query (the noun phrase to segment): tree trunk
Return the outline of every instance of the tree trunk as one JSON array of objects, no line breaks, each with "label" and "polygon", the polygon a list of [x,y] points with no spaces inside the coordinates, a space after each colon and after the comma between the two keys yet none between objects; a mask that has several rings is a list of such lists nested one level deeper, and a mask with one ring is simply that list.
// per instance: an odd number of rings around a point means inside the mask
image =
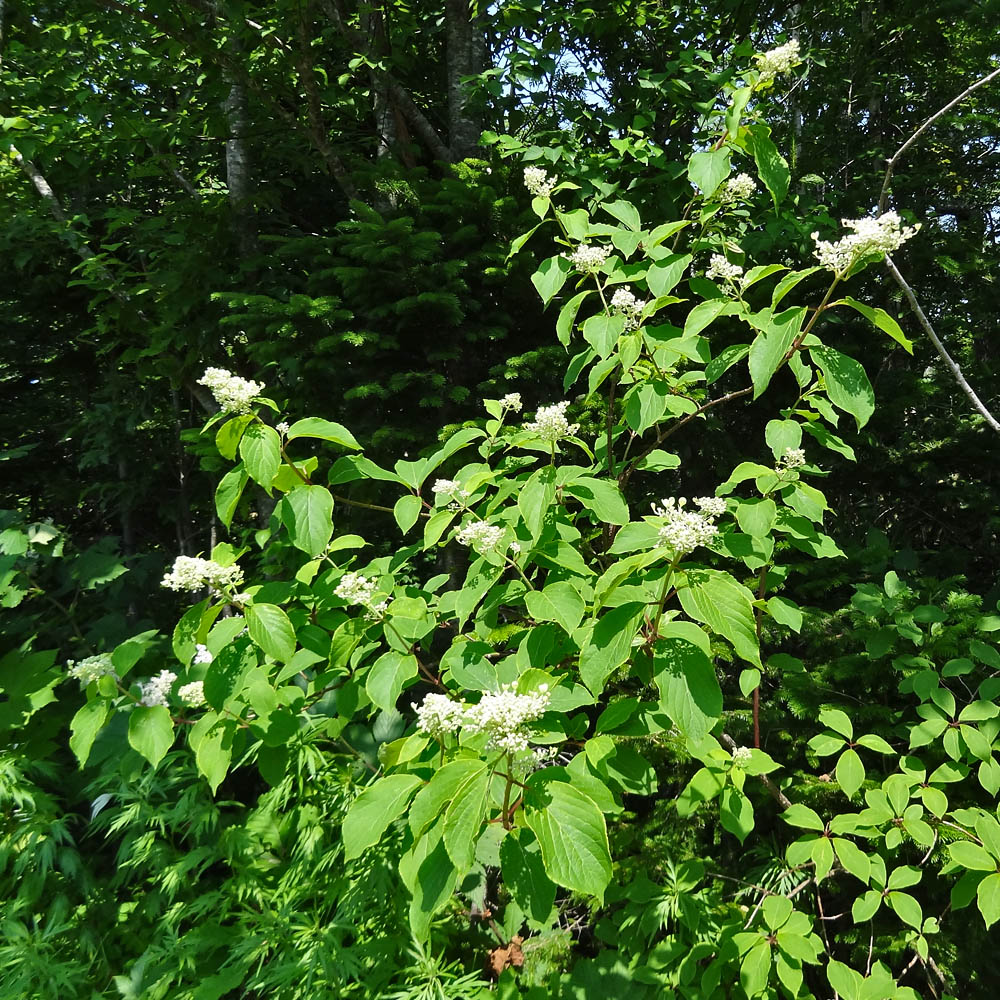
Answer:
[{"label": "tree trunk", "polygon": [[446,0],[447,40],[447,87],[449,122],[449,142],[452,158],[456,161],[477,155],[482,127],[481,115],[470,98],[470,86],[463,83],[463,79],[483,72],[485,59],[485,20],[475,13],[468,0]]},{"label": "tree trunk", "polygon": [[[253,255],[257,249],[257,223],[254,205],[254,192],[248,139],[249,117],[246,84],[227,70],[225,77],[230,89],[223,106],[227,124],[226,161],[226,173],[229,201],[233,217],[233,226],[240,257],[244,259]],[[241,46],[233,38],[229,45],[231,54],[235,59],[241,52]]]}]

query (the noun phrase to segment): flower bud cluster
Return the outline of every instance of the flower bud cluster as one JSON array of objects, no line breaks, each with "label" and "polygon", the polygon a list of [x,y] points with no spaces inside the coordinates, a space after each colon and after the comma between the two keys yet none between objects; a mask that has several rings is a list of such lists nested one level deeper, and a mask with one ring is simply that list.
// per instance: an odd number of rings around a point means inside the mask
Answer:
[{"label": "flower bud cluster", "polygon": [[86,658],[81,661],[67,660],[67,672],[70,677],[79,681],[83,687],[105,675],[111,675],[115,674],[110,653],[101,653]]},{"label": "flower bud cluster", "polygon": [[524,172],[524,183],[529,192],[535,197],[549,197],[552,191],[558,183],[558,178],[549,176],[544,169],[537,167],[525,167]]},{"label": "flower bud cluster", "polygon": [[793,68],[801,63],[800,46],[798,40],[793,39],[786,44],[755,56],[760,76],[760,81],[765,82],[773,79],[777,76],[788,72]]},{"label": "flower bud cluster", "polygon": [[497,547],[503,537],[504,531],[503,527],[492,525],[484,521],[471,521],[456,532],[456,540],[462,545],[471,547],[479,552],[491,551]]},{"label": "flower bud cluster", "polygon": [[740,200],[746,200],[752,197],[758,188],[754,179],[747,173],[742,173],[728,179],[719,194],[719,199],[724,205]]},{"label": "flower bud cluster", "polygon": [[646,302],[641,302],[629,288],[619,288],[614,293],[610,303],[613,310],[624,317],[625,322],[624,329],[626,333],[638,329]]},{"label": "flower bud cluster", "polygon": [[522,400],[519,392],[505,394],[499,401],[501,407],[504,411],[509,410],[516,413],[520,412],[522,408]]},{"label": "flower bud cluster", "polygon": [[484,693],[478,704],[472,705],[454,701],[444,695],[428,694],[417,711],[418,729],[438,739],[449,733],[454,733],[463,728],[473,734],[488,733],[487,749],[516,753],[529,748],[529,734],[525,728],[526,724],[537,719],[547,710],[550,700],[548,684],[541,684],[536,691],[523,694],[516,693],[514,684],[505,684],[499,691]]},{"label": "flower bud cluster", "polygon": [[202,681],[193,681],[180,687],[177,692],[179,697],[183,703],[191,707],[199,707],[205,703],[204,686]]},{"label": "flower bud cluster", "polygon": [[686,510],[687,499],[683,498],[664,498],[659,505],[652,505],[653,513],[667,522],[659,529],[659,542],[670,549],[675,558],[692,551],[699,546],[710,544],[719,531],[714,520],[726,512],[726,502],[723,498],[703,497],[694,499],[700,511]]},{"label": "flower bud cluster", "polygon": [[368,609],[368,617],[372,619],[379,618],[389,604],[387,600],[375,602],[375,596],[378,591],[378,580],[367,578],[360,574],[352,572],[344,574],[334,591],[335,595],[349,604],[358,604]]},{"label": "flower bud cluster", "polygon": [[875,218],[868,217],[854,220],[842,219],[842,225],[854,232],[834,242],[820,240],[818,232],[811,235],[816,245],[814,254],[821,265],[842,276],[858,261],[873,254],[886,255],[891,254],[918,231],[919,226],[903,226],[899,215],[893,210]]},{"label": "flower bud cluster", "polygon": [[241,378],[224,369],[208,367],[198,383],[207,386],[218,404],[223,411],[238,414],[245,414],[251,412],[251,405],[254,398],[260,395],[264,388],[264,384]]},{"label": "flower bud cluster", "polygon": [[243,583],[243,572],[239,566],[233,565],[225,567],[214,561],[196,557],[180,556],[175,559],[173,567],[162,579],[161,586],[176,591],[195,591],[208,587],[219,593],[238,586]]},{"label": "flower bud cluster", "polygon": [[167,705],[167,699],[173,684],[177,678],[176,673],[168,670],[164,670],[146,682],[139,683],[140,693],[140,703],[147,707]]},{"label": "flower bud cluster", "polygon": [[459,510],[463,508],[463,502],[470,497],[470,492],[462,488],[459,482],[454,480],[439,479],[434,482],[433,491],[438,497],[443,497],[450,501],[448,505],[450,509]]},{"label": "flower bud cluster", "polygon": [[724,255],[714,254],[711,258],[709,267],[706,272],[706,277],[710,279],[718,278],[730,282],[738,282],[743,278],[744,270],[740,265],[728,261]]},{"label": "flower bud cluster", "polygon": [[537,434],[546,441],[552,443],[556,442],[563,438],[575,435],[579,429],[579,424],[575,423],[571,424],[566,419],[565,412],[569,405],[566,400],[549,406],[540,407],[536,412],[535,419],[524,424],[526,430]]},{"label": "flower bud cluster", "polygon": [[801,448],[794,448],[788,447],[782,454],[778,462],[778,470],[792,470],[802,467],[806,462],[805,450]]},{"label": "flower bud cluster", "polygon": [[602,268],[610,255],[610,251],[604,247],[582,244],[570,254],[562,254],[564,258],[568,259],[577,270],[586,273],[596,273]]},{"label": "flower bud cluster", "polygon": [[734,764],[743,768],[752,761],[752,751],[746,747],[735,747],[732,751],[732,759]]}]

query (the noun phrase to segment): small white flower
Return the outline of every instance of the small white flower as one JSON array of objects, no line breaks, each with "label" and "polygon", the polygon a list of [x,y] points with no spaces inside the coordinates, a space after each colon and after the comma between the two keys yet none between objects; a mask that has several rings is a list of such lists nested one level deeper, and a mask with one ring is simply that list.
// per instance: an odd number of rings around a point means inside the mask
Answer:
[{"label": "small white flower", "polygon": [[279,422],[275,428],[279,434],[283,437],[287,435],[290,428],[290,425],[286,422]]},{"label": "small white flower", "polygon": [[540,407],[536,412],[535,419],[524,424],[526,430],[537,434],[547,441],[553,443],[563,438],[575,435],[579,429],[579,423],[570,424],[564,415],[569,404],[566,400],[549,406]]},{"label": "small white flower", "polygon": [[699,546],[710,544],[719,531],[713,520],[726,511],[725,501],[720,498],[701,497],[695,501],[701,512],[685,509],[687,501],[683,498],[664,498],[660,505],[652,504],[653,514],[665,520],[658,533],[660,545],[668,547],[675,558],[692,551]]},{"label": "small white flower", "polygon": [[806,458],[804,449],[800,448],[787,448],[784,452],[779,460],[779,469],[793,470],[802,466],[806,463]]},{"label": "small white flower", "polygon": [[757,189],[756,181],[749,175],[745,173],[741,173],[728,179],[720,192],[719,199],[724,204],[751,198]]},{"label": "small white flower", "polygon": [[110,653],[101,653],[86,658],[80,661],[67,660],[67,674],[74,679],[79,680],[82,686],[84,687],[103,676],[115,674]]},{"label": "small white flower", "polygon": [[178,696],[184,704],[193,707],[198,707],[205,703],[204,687],[202,681],[193,681],[180,687],[177,692]]},{"label": "small white flower", "polygon": [[243,573],[239,566],[235,565],[224,567],[218,563],[198,557],[179,556],[175,560],[173,567],[162,579],[161,586],[176,591],[195,591],[208,587],[219,594],[243,583]]},{"label": "small white flower", "polygon": [[213,662],[213,656],[206,646],[203,644],[196,644],[196,651],[193,660],[193,664],[209,664]]},{"label": "small white flower", "polygon": [[605,263],[610,255],[610,251],[604,247],[582,244],[570,254],[561,255],[570,261],[576,269],[584,273],[597,273]]},{"label": "small white flower", "polygon": [[844,275],[859,260],[874,254],[885,255],[891,254],[919,231],[919,226],[903,226],[899,215],[893,210],[875,218],[870,217],[854,220],[842,219],[842,226],[854,231],[835,242],[820,240],[818,232],[811,235],[816,245],[814,254],[821,265],[840,275]]},{"label": "small white flower", "polygon": [[626,333],[639,328],[642,313],[645,307],[645,302],[640,301],[629,288],[618,288],[613,295],[610,304],[613,310],[624,317],[625,323],[624,328]]},{"label": "small white flower", "polygon": [[746,747],[737,747],[732,750],[732,759],[734,764],[743,768],[752,761],[752,751]]},{"label": "small white flower", "polygon": [[521,546],[519,542],[515,541],[511,541],[508,547],[509,552],[515,557],[520,554],[521,550]]},{"label": "small white flower", "polygon": [[218,404],[223,411],[238,414],[251,413],[252,400],[260,394],[264,388],[263,384],[241,378],[224,369],[208,367],[198,383],[207,386]]},{"label": "small white flower", "polygon": [[139,684],[140,692],[140,704],[149,707],[167,705],[167,699],[173,684],[178,677],[173,671],[164,670],[152,678]]},{"label": "small white flower", "polygon": [[465,709],[464,703],[454,701],[446,695],[431,693],[426,696],[417,710],[417,726],[418,730],[437,739],[443,738],[446,734],[456,732],[461,726]]},{"label": "small white flower", "polygon": [[349,604],[358,604],[369,608],[373,607],[374,597],[378,590],[378,584],[376,580],[367,578],[360,574],[349,572],[344,574],[334,591],[335,595]]},{"label": "small white flower", "polygon": [[793,39],[786,44],[755,56],[760,75],[760,81],[765,82],[773,79],[777,76],[788,72],[793,68],[801,63],[799,40]]},{"label": "small white flower", "polygon": [[521,411],[522,407],[522,400],[519,392],[505,394],[499,401],[500,405],[503,410],[510,410],[516,413]]},{"label": "small white flower", "polygon": [[474,548],[478,552],[490,551],[496,548],[504,535],[504,527],[492,525],[484,521],[471,521],[456,532],[456,539],[460,544]]},{"label": "small white flower", "polygon": [[549,197],[552,191],[558,183],[558,178],[549,176],[544,169],[537,167],[525,167],[524,172],[524,182],[526,187],[533,196],[540,197]]},{"label": "small white flower", "polygon": [[737,282],[743,277],[744,271],[740,265],[729,262],[722,254],[713,254],[710,261],[710,266],[706,272],[706,277],[710,279],[720,278],[728,282]]},{"label": "small white flower", "polygon": [[524,729],[525,724],[540,717],[548,708],[550,697],[547,683],[540,685],[537,691],[525,694],[516,694],[512,683],[501,687],[500,691],[484,693],[478,704],[468,707],[464,714],[463,727],[474,733],[485,732],[489,734],[487,748],[513,753],[528,749],[530,736]]}]

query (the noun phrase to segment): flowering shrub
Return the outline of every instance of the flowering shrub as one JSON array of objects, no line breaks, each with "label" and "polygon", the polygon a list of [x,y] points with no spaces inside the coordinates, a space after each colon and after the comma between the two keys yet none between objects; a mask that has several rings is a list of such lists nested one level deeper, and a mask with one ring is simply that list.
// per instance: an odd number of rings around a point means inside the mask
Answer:
[{"label": "flowering shrub", "polygon": [[[717,141],[689,157],[690,205],[682,219],[646,220],[622,197],[572,209],[560,202],[575,186],[534,166],[523,174],[540,223],[563,248],[540,264],[533,279],[544,305],[559,303],[556,335],[571,354],[562,402],[531,401],[527,389],[484,402],[486,417],[452,434],[433,455],[383,468],[364,455],[349,430],[325,417],[269,424],[264,386],[213,368],[204,377],[223,411],[210,422],[220,454],[233,463],[215,494],[218,517],[229,527],[250,481],[277,501],[257,544],[292,547],[299,555],[289,579],[245,580],[238,552],[224,542],[206,558],[179,557],[163,586],[207,595],[184,615],[172,637],[177,671],[162,666],[132,692],[124,680],[142,658],[122,655],[70,667],[89,699],[74,719],[73,749],[83,764],[109,721],[127,712],[127,742],[155,768],[179,740],[214,793],[232,769],[256,761],[280,782],[292,743],[309,738],[365,767],[342,825],[343,860],[348,863],[393,842],[413,938],[426,943],[457,897],[499,914],[508,937],[546,929],[575,899],[612,914],[603,930],[637,984],[690,997],[798,996],[913,997],[877,959],[851,968],[831,955],[810,902],[834,885],[857,924],[891,912],[914,955],[926,961],[936,923],[905,890],[922,878],[903,844],[932,850],[945,825],[953,838],[945,877],[959,906],[975,898],[988,926],[1000,918],[1000,825],[984,806],[953,807],[939,786],[978,767],[983,789],[1000,788],[992,747],[1000,730],[991,679],[961,708],[931,661],[910,681],[922,704],[907,747],[856,729],[839,709],[820,712],[812,751],[832,757],[844,811],[821,817],[780,774],[785,762],[729,736],[724,690],[755,714],[763,674],[797,669],[792,656],[762,648],[762,636],[799,631],[803,615],[788,581],[790,560],[842,555],[825,528],[822,456],[852,457],[839,425],[844,414],[862,428],[875,409],[872,388],[862,366],[832,345],[837,330],[823,322],[835,307],[852,307],[905,347],[905,337],[888,313],[833,294],[838,285],[915,234],[894,214],[846,223],[853,232],[835,243],[816,239],[817,267],[748,261],[730,232],[733,205],[756,197],[757,183],[747,172],[731,176],[734,156],[755,172],[776,204],[788,192],[788,169],[762,124],[743,117],[750,95],[800,62],[795,42],[763,55],[716,117]],[[714,807],[728,836],[747,842],[765,808],[792,832],[780,863],[796,884],[750,885],[752,908],[719,900],[703,858],[682,858],[670,892],[684,901],[657,923],[630,908],[668,890],[618,877],[609,831],[631,797],[652,794],[660,779],[649,752],[667,745],[691,763],[691,778],[673,799],[677,821]],[[637,481],[685,483],[680,458],[660,447],[715,408],[774,395],[776,416],[709,497],[664,497],[645,517],[633,514]],[[365,558],[366,539],[335,531],[333,485],[377,482],[402,538],[395,553]],[[940,740],[948,760],[931,773],[908,753]],[[376,756],[353,740],[365,726],[380,733]],[[451,545],[456,570],[435,573],[435,557]],[[345,453],[324,468],[319,441]],[[599,402],[602,417],[596,436],[585,414]],[[518,995],[513,973],[505,973],[507,996]]]}]

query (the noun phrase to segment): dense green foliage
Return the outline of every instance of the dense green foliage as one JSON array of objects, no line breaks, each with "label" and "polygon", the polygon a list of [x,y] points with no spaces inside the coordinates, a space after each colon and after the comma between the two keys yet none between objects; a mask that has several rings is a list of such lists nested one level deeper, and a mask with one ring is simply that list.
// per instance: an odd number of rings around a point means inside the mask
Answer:
[{"label": "dense green foliage", "polygon": [[[996,60],[992,5],[757,4],[497,5],[360,6],[64,0],[31,8],[0,4],[3,360],[0,552],[0,998],[560,997],[987,997],[1000,974],[988,940],[1000,916],[1000,665],[993,437],[902,303],[877,241],[833,269],[817,265],[815,241],[844,237],[839,221],[873,214],[888,155]],[[995,78],[936,121],[893,172],[890,205],[919,228],[893,256],[971,383],[992,403],[1000,97]],[[756,55],[795,38],[801,48],[772,74]]]}]

